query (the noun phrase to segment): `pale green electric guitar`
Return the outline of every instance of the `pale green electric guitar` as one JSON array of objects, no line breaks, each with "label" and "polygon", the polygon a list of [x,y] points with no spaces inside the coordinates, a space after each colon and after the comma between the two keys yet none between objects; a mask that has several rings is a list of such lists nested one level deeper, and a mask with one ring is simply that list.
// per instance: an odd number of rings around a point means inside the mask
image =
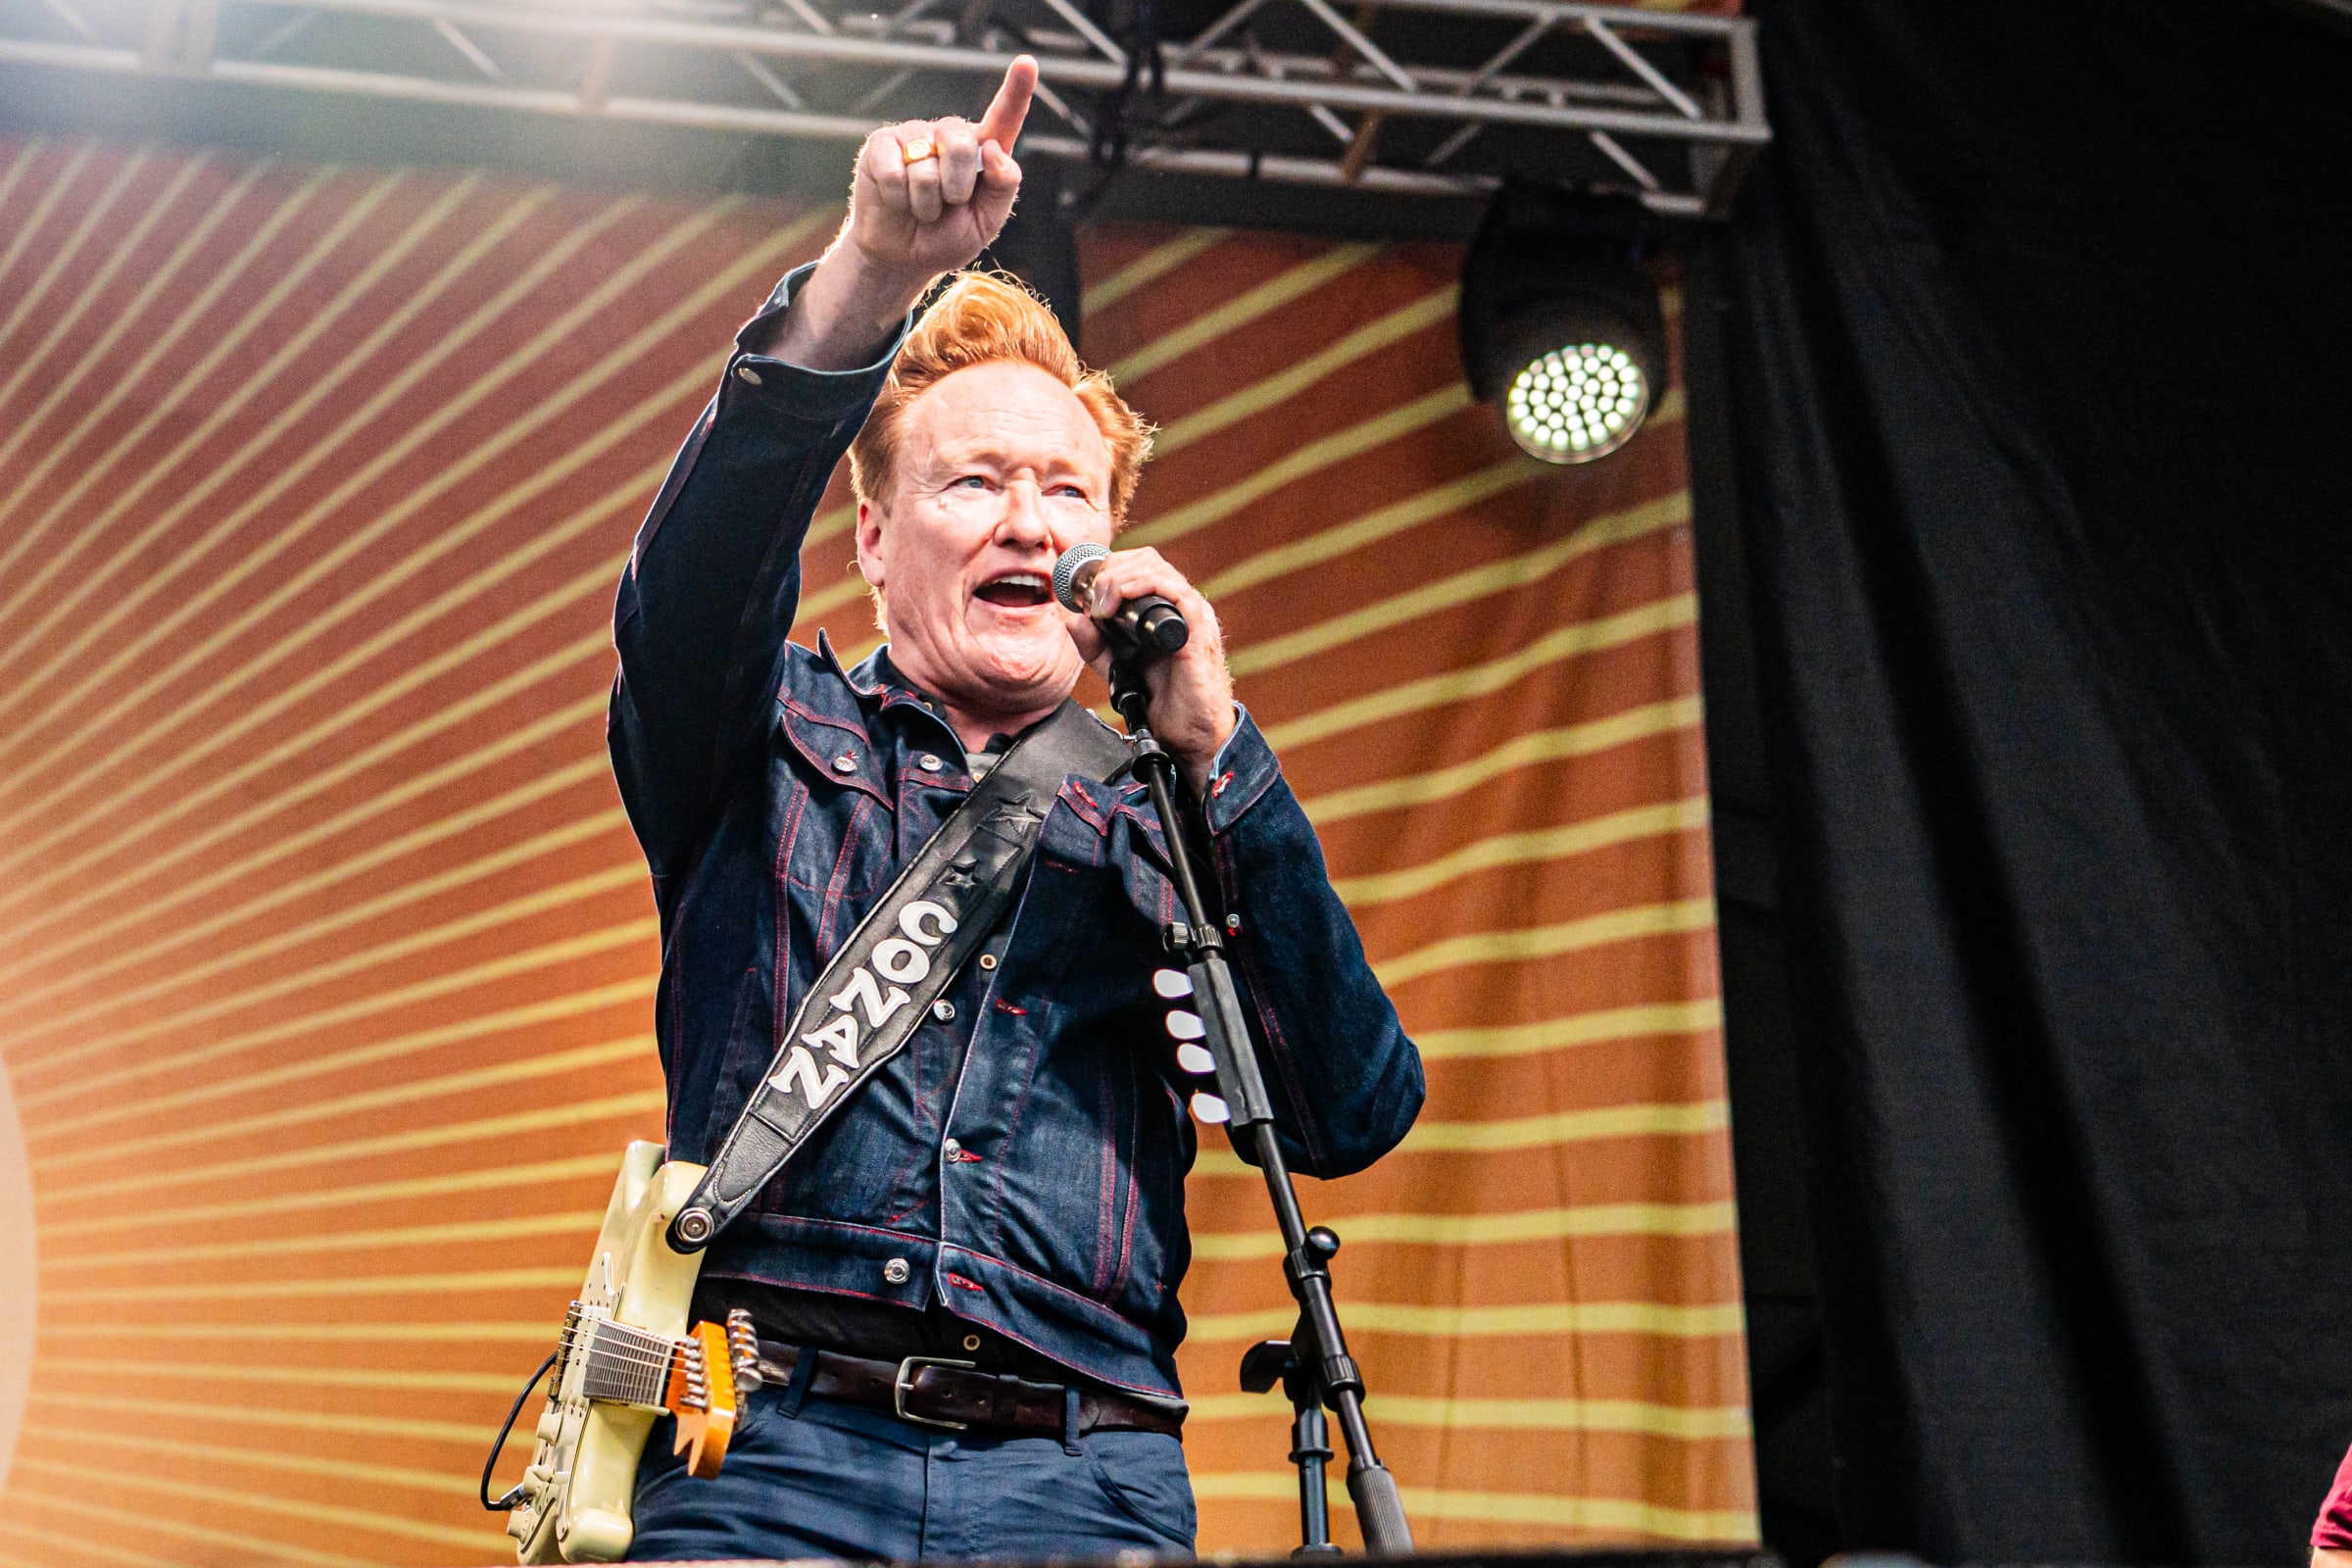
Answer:
[{"label": "pale green electric guitar", "polygon": [[738,1394],[759,1386],[757,1338],[749,1320],[739,1314],[726,1326],[686,1321],[704,1253],[673,1250],[664,1233],[705,1173],[703,1165],[663,1161],[662,1145],[640,1141],[628,1145],[578,1298],[570,1306],[550,1374],[548,1403],[538,1422],[534,1457],[515,1493],[508,1526],[521,1564],[619,1561],[633,1538],[632,1497],[638,1464],[653,1424],[665,1411],[677,1417],[676,1446],[696,1477],[717,1474],[733,1429]]}]

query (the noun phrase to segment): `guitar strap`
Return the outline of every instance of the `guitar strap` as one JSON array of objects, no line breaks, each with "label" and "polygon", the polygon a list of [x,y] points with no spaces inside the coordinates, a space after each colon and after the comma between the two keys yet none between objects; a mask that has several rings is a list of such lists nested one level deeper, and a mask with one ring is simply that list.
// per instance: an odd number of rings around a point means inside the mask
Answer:
[{"label": "guitar strap", "polygon": [[682,1252],[706,1247],[860,1086],[905,1047],[924,1015],[990,933],[1010,902],[1030,861],[1054,796],[1070,774],[1107,781],[1129,762],[1126,742],[1072,700],[1066,700],[1051,716],[1024,732],[906,865],[811,984],[766,1071],[668,1232],[671,1246]]}]

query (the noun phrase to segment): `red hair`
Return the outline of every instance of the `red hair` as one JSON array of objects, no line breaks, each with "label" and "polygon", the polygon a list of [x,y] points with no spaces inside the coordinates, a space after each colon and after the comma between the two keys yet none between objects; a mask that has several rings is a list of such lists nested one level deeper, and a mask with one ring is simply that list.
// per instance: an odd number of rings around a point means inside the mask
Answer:
[{"label": "red hair", "polygon": [[1111,460],[1110,515],[1114,529],[1122,524],[1152,447],[1152,429],[1116,392],[1106,374],[1084,367],[1051,310],[1009,274],[965,272],[937,297],[906,340],[867,419],[850,450],[854,490],[859,501],[882,505],[894,488],[900,420],[906,409],[924,391],[956,370],[1003,360],[1029,365],[1061,381],[1084,405],[1108,447]]}]

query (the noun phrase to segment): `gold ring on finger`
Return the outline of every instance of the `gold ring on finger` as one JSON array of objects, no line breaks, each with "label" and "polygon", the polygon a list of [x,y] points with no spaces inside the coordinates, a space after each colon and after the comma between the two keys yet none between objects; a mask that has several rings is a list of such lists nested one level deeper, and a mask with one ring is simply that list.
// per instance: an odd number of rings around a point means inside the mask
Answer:
[{"label": "gold ring on finger", "polygon": [[905,143],[903,151],[904,163],[908,166],[937,157],[938,151],[934,142],[927,138],[918,138]]}]

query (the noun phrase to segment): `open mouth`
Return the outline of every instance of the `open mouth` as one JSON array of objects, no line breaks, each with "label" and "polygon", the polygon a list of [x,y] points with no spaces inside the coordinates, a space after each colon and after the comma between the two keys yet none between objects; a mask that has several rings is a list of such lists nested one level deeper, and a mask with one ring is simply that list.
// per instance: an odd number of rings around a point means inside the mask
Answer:
[{"label": "open mouth", "polygon": [[1048,579],[1040,573],[1015,571],[1003,574],[983,584],[976,592],[976,597],[992,605],[1007,609],[1034,608],[1052,603],[1052,597]]}]

